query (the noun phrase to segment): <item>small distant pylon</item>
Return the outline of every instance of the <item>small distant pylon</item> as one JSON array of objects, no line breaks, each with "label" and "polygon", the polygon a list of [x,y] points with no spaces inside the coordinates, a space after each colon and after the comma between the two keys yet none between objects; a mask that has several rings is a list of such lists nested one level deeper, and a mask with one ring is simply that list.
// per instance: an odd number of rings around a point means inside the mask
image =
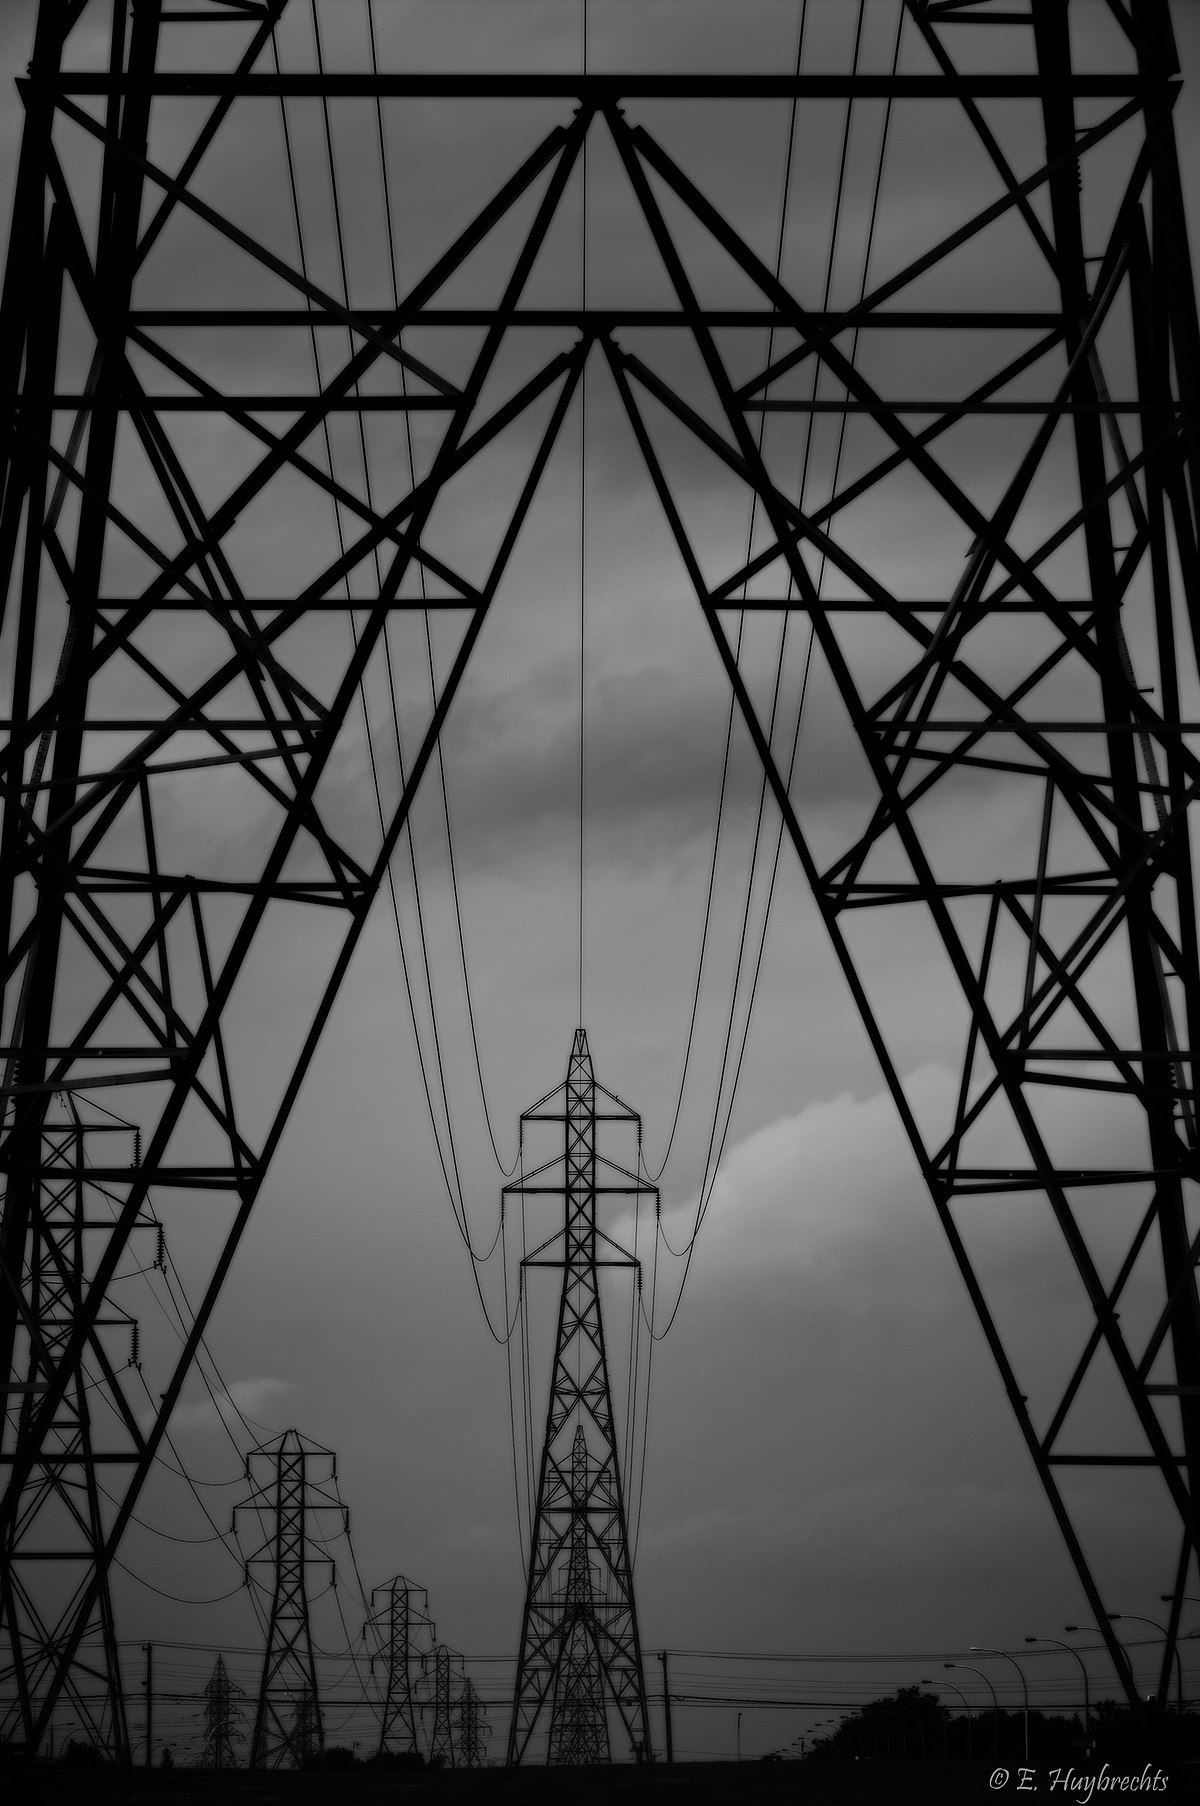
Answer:
[{"label": "small distant pylon", "polygon": [[483,1766],[486,1758],[488,1737],[490,1726],[483,1708],[483,1704],[469,1676],[465,1682],[459,1710],[460,1729],[459,1744],[462,1766],[466,1768],[479,1768]]},{"label": "small distant pylon", "polygon": [[[634,1599],[629,1543],[599,1292],[598,1239],[605,1267],[639,1265],[597,1228],[597,1198],[606,1194],[657,1197],[656,1189],[606,1155],[598,1173],[597,1122],[624,1123],[640,1132],[640,1117],[595,1080],[585,1030],[575,1031],[566,1081],[521,1117],[522,1137],[529,1122],[562,1123],[565,1137],[562,1159],[540,1165],[532,1188],[521,1179],[504,1188],[507,1195],[559,1193],[565,1204],[564,1228],[521,1264],[563,1268],[551,1384],[534,1519],[507,1761],[517,1765],[527,1757],[535,1734],[548,1713],[547,1762],[607,1762],[610,1758],[608,1712],[614,1707],[635,1761],[652,1761],[646,1690]],[[561,1171],[561,1185],[552,1183],[555,1167]]]},{"label": "small distant pylon", "polygon": [[295,1697],[292,1738],[296,1766],[302,1766],[323,1751],[323,1727],[315,1688],[305,1683]]},{"label": "small distant pylon", "polygon": [[264,1526],[264,1541],[245,1561],[247,1580],[256,1564],[270,1564],[272,1572],[270,1616],[250,1754],[250,1768],[296,1766],[324,1750],[324,1735],[309,1613],[307,1571],[316,1566],[334,1567],[326,1549],[328,1533],[318,1537],[315,1528],[330,1513],[335,1513],[344,1532],[348,1527],[348,1512],[337,1493],[336,1458],[331,1451],[304,1439],[293,1429],[249,1452],[245,1471],[254,1488],[249,1500],[236,1508],[238,1512],[254,1511]]},{"label": "small distant pylon", "polygon": [[412,1678],[414,1661],[419,1657],[418,1640],[432,1642],[432,1630],[426,1590],[399,1575],[373,1590],[366,1630],[377,1646],[371,1657],[372,1670],[378,1658],[384,1667],[385,1681],[378,1754],[421,1754]]},{"label": "small distant pylon", "polygon": [[244,1695],[244,1690],[230,1679],[222,1657],[218,1655],[209,1680],[205,1687],[204,1738],[203,1768],[224,1770],[237,1766],[233,1745],[242,1735],[240,1728],[244,1716],[237,1703]]},{"label": "small distant pylon", "polygon": [[432,1766],[458,1767],[458,1749],[454,1733],[455,1710],[454,1681],[461,1670],[461,1657],[443,1643],[438,1643],[424,1664],[427,1691],[432,1695],[432,1724],[429,1757]]}]

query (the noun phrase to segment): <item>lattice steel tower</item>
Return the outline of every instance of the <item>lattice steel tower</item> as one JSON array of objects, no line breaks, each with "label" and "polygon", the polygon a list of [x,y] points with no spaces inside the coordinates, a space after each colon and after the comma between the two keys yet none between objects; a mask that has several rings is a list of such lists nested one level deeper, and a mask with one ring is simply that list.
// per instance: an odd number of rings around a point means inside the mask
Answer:
[{"label": "lattice steel tower", "polygon": [[237,1766],[234,1742],[241,1734],[240,1727],[243,1715],[238,1703],[245,1691],[230,1679],[222,1657],[218,1655],[205,1689],[203,1767],[214,1769],[229,1769]]},{"label": "lattice steel tower", "polygon": [[561,1158],[504,1188],[506,1196],[562,1195],[565,1207],[564,1227],[521,1263],[524,1271],[545,1266],[562,1270],[551,1382],[535,1507],[508,1754],[510,1765],[523,1761],[538,1730],[546,1731],[549,1763],[609,1761],[608,1709],[615,1709],[635,1760],[651,1761],[647,1700],[600,1297],[599,1269],[637,1264],[597,1227],[598,1197],[654,1195],[654,1188],[597,1151],[597,1120],[638,1126],[637,1115],[595,1081],[585,1030],[575,1032],[566,1081],[521,1117],[522,1126],[540,1122],[562,1123],[565,1147]]},{"label": "lattice steel tower", "polygon": [[[109,1302],[97,1320],[91,1347],[57,1406],[40,1457],[23,1490],[18,1514],[5,1535],[0,1585],[0,1735],[33,1748],[39,1708],[60,1687],[86,1741],[117,1763],[129,1760],[130,1745],[111,1594],[102,1555],[112,1514],[109,1492],[113,1471],[134,1465],[141,1430],[125,1386],[129,1370],[137,1367],[139,1327],[126,1311]],[[32,1420],[74,1329],[77,1305],[110,1235],[118,1201],[137,1174],[139,1137],[134,1127],[109,1117],[88,1121],[70,1095],[42,1128],[39,1184],[31,1199],[24,1274],[28,1311],[18,1332],[14,1358],[23,1364],[23,1379],[9,1389],[18,1406],[17,1434]],[[80,1637],[71,1662],[62,1664],[63,1643],[76,1627]],[[137,1226],[157,1231],[162,1261],[162,1233],[146,1207]],[[95,1596],[84,1620],[76,1617],[92,1587]]]},{"label": "lattice steel tower", "polygon": [[459,1765],[460,1750],[456,1729],[461,1730],[460,1708],[463,1694],[463,1676],[462,1657],[444,1643],[438,1643],[424,1659],[422,1680],[426,1703],[431,1708],[431,1726],[429,1740],[429,1759],[431,1764],[453,1768]]},{"label": "lattice steel tower", "polygon": [[373,1590],[366,1630],[377,1646],[371,1657],[372,1669],[377,1658],[385,1671],[378,1753],[421,1753],[413,1691],[413,1667],[427,1651],[432,1632],[426,1590],[399,1575]]},{"label": "lattice steel tower", "polygon": [[465,1680],[459,1711],[460,1721],[459,1746],[463,1767],[472,1769],[485,1766],[489,1729],[489,1722],[476,1688],[468,1675]]},{"label": "lattice steel tower", "polygon": [[[108,1575],[439,737],[590,361],[607,373],[670,539],[671,582],[693,594],[909,1140],[1084,1595],[1133,1704],[1138,1698],[1107,1612],[1112,1535],[1092,1541],[1091,1499],[1143,1478],[1149,1563],[1170,1600],[1158,1696],[1164,1699],[1200,1544],[1200,1304],[1196,1287],[1200,974],[1189,822],[1200,788],[1193,673],[1200,608],[1200,333],[1172,116],[1180,80],[1167,0],[869,0],[871,66],[851,46],[762,73],[413,74],[400,54],[329,69],[298,30],[275,67],[272,33],[314,13],[287,0],[40,0],[0,317],[0,676],[0,961],[4,964],[0,1380],[6,1388],[0,1542],[11,1571],[24,1556],[25,1506],[49,1472],[144,1201],[184,1215],[197,1252],[196,1316],[149,1431],[124,1418],[110,1514],[78,1527],[79,1589],[58,1598],[29,1562],[29,1609],[48,1634],[11,1642],[7,1707],[36,1748],[81,1647],[106,1623]],[[379,107],[506,112],[512,164],[445,165],[454,200],[387,275],[305,258],[284,160],[298,107],[328,99],[355,156],[388,156]],[[44,1132],[54,1094],[132,1084],[146,1149],[33,1394],[26,1392],[39,1200],[52,1180]],[[932,194],[923,145],[963,179],[858,250],[858,278],[814,276],[812,210],[833,212],[839,155],[804,159],[779,237],[762,242],[765,201],[735,212],[706,107],[737,105],[748,132],[794,103],[817,137],[868,117],[892,145],[846,211],[894,225],[909,194]],[[407,761],[368,852],[350,826],[341,766],[365,686],[392,696],[386,637],[445,631],[436,684],[403,704]],[[739,622],[810,647],[847,807],[823,811],[794,776],[765,688],[738,657]],[[1063,1270],[1052,1312],[1061,1371],[1009,1323],[982,1247],[996,1218],[1026,1223]],[[911,1028],[880,975],[882,938],[919,945],[946,1023],[943,1092],[913,1108]],[[278,913],[324,925],[329,958],[292,975],[297,1045],[264,1060],[256,1004]],[[601,309],[576,292],[581,151],[592,138],[587,180],[609,185],[588,231],[617,233]],[[802,432],[828,415],[848,450],[805,464]],[[334,457],[340,415],[378,422],[351,459]],[[253,834],[194,833],[184,796],[208,826],[236,812]],[[1102,1133],[1072,1137],[1066,1099],[1098,1113]],[[421,460],[396,459],[408,416],[421,413]],[[571,248],[547,286],[532,282],[556,235]],[[482,507],[474,480],[501,467],[511,488]],[[396,237],[379,182],[371,246]]]},{"label": "lattice steel tower", "polygon": [[326,1545],[331,1531],[348,1529],[348,1512],[337,1494],[335,1456],[291,1430],[252,1451],[247,1458],[246,1471],[255,1488],[250,1499],[236,1508],[238,1513],[252,1513],[264,1529],[264,1540],[245,1561],[248,1579],[256,1564],[270,1565],[271,1606],[250,1753],[250,1768],[298,1766],[309,1756],[324,1750],[324,1731],[309,1611],[308,1572],[314,1567],[333,1567]]}]

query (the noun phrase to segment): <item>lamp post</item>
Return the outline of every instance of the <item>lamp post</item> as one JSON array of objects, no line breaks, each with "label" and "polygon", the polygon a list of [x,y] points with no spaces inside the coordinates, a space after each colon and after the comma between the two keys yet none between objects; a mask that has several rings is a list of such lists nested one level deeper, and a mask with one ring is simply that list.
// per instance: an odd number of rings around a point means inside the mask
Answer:
[{"label": "lamp post", "polygon": [[[962,1702],[966,1713],[967,1725],[967,1759],[971,1760],[973,1713],[970,1704],[962,1690],[957,1687],[952,1683],[943,1683],[948,1689],[955,1692]],[[924,1679],[922,1685],[936,1685],[935,1681],[931,1679]]]},{"label": "lamp post", "polygon": [[911,1718],[916,1725],[917,1729],[921,1759],[925,1760],[927,1756],[927,1748],[924,1735],[924,1730],[920,1720],[920,1716],[909,1708],[901,1705],[897,1699],[896,1704],[897,1712],[907,1718]]},{"label": "lamp post", "polygon": [[1002,1650],[982,1648],[981,1646],[970,1646],[973,1653],[989,1653],[1009,1661],[1016,1669],[1021,1682],[1023,1701],[1023,1726],[1024,1760],[1028,1765],[1029,1757],[1029,1711],[1028,1690],[1024,1674],[1013,1656]]},{"label": "lamp post", "polygon": [[[1181,1595],[1181,1603],[1191,1603],[1200,1605],[1200,1598],[1193,1596]],[[1163,1602],[1169,1603],[1173,1603],[1173,1595],[1168,1594],[1159,1596]],[[1178,1641],[1176,1644],[1176,1656],[1178,1661]],[[1191,1632],[1188,1636],[1194,1636],[1196,1632]],[[1180,1703],[1182,1710],[1182,1699]]]},{"label": "lamp post", "polygon": [[993,1759],[997,1755],[998,1747],[998,1702],[995,1690],[987,1675],[982,1671],[969,1665],[952,1662],[944,1662],[943,1666],[948,1669],[959,1669],[975,1674],[984,1681],[992,1698],[993,1704]]},{"label": "lamp post", "polygon": [[1026,1636],[1024,1640],[1028,1643],[1049,1643],[1070,1652],[1080,1667],[1083,1680],[1084,1708],[1085,1750],[1090,1758],[1091,1752],[1090,1716],[1090,1701],[1088,1671],[1079,1651],[1058,1639],[1043,1637]]},{"label": "lamp post", "polygon": [[[1166,1643],[1168,1635],[1166,1628],[1155,1621],[1136,1614],[1113,1613],[1109,1616],[1115,1620],[1124,1619],[1144,1623],[1157,1630]],[[1176,1641],[1173,1653],[1175,1658],[1177,1677],[1177,1700],[1178,1710],[1183,1711],[1183,1692],[1181,1659]]]},{"label": "lamp post", "polygon": [[[1127,1691],[1136,1701],[1138,1697],[1131,1664],[1127,1653],[1115,1632],[1109,1631],[1107,1634],[1112,1636],[1113,1642],[1119,1651],[1126,1670]],[[1070,1634],[1086,1630],[1105,1637],[1106,1631],[1098,1626],[1078,1625],[1068,1624],[1063,1627]],[[1119,1615],[1111,1613],[1104,1614],[1111,1621]]]},{"label": "lamp post", "polygon": [[[937,1703],[941,1720],[941,1726],[943,1733],[943,1760],[948,1759],[947,1724],[948,1714],[944,1713],[939,1699]],[[930,1679],[922,1678],[921,1686],[932,1686],[936,1684]]]}]

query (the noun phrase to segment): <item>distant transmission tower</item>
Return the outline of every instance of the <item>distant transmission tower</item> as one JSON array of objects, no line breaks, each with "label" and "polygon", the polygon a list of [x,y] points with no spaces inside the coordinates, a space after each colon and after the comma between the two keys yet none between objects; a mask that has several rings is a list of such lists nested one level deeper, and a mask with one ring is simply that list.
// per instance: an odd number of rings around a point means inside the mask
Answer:
[{"label": "distant transmission tower", "polygon": [[316,1688],[304,1682],[295,1697],[292,1721],[292,1752],[296,1766],[301,1766],[323,1751],[323,1727]]},{"label": "distant transmission tower", "polygon": [[328,1513],[335,1513],[342,1529],[348,1528],[348,1513],[337,1493],[334,1453],[304,1439],[293,1429],[250,1452],[245,1469],[255,1488],[250,1499],[236,1510],[257,1513],[265,1540],[246,1560],[247,1576],[255,1563],[269,1563],[272,1570],[271,1609],[251,1747],[250,1768],[298,1766],[309,1756],[323,1752],[324,1736],[309,1614],[307,1571],[314,1566],[333,1564],[315,1528]]},{"label": "distant transmission tower", "polygon": [[228,1769],[237,1766],[233,1745],[240,1732],[243,1715],[237,1702],[244,1696],[244,1690],[230,1679],[222,1657],[218,1655],[204,1693],[206,1702],[204,1714],[204,1748],[202,1767],[214,1769]]},{"label": "distant transmission tower", "polygon": [[454,1733],[456,1694],[455,1679],[461,1675],[462,1658],[443,1643],[439,1643],[425,1660],[425,1682],[432,1706],[432,1724],[429,1755],[431,1764],[455,1768],[459,1752]]},{"label": "distant transmission tower", "polygon": [[521,1265],[560,1267],[563,1273],[549,1401],[534,1517],[508,1756],[510,1765],[525,1760],[535,1733],[547,1718],[549,1763],[609,1761],[608,1708],[615,1707],[636,1760],[651,1760],[645,1680],[636,1617],[626,1518],[602,1322],[598,1267],[637,1264],[597,1230],[596,1207],[598,1196],[653,1194],[653,1188],[597,1152],[597,1092],[603,1096],[603,1119],[639,1125],[639,1117],[595,1080],[584,1029],[575,1032],[566,1082],[523,1115],[521,1123],[561,1122],[565,1131],[563,1159],[539,1169],[532,1185],[522,1179],[504,1189],[509,1195],[562,1195],[565,1205],[564,1228]]},{"label": "distant transmission tower", "polygon": [[459,1709],[460,1727],[459,1746],[462,1766],[466,1768],[478,1768],[483,1766],[486,1756],[489,1725],[482,1703],[472,1681],[467,1677]]},{"label": "distant transmission tower", "polygon": [[378,1753],[420,1753],[412,1677],[418,1635],[427,1641],[432,1631],[426,1591],[400,1575],[373,1590],[366,1632],[373,1637],[377,1651],[371,1655],[372,1669],[379,1658],[384,1668],[385,1682]]}]

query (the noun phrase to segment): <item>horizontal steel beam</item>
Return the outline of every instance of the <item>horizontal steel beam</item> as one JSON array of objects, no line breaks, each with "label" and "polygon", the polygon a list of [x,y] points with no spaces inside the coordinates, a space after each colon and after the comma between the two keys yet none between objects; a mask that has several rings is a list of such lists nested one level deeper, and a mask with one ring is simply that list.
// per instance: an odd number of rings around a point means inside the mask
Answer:
[{"label": "horizontal steel beam", "polygon": [[1178,77],[1155,81],[1135,76],[1073,74],[1057,84],[1035,74],[925,74],[902,76],[839,73],[726,75],[645,73],[581,74],[343,73],[227,73],[204,71],[157,71],[151,76],[68,73],[51,82],[28,76],[18,81],[18,88],[56,95],[87,96],[129,95],[270,98],[451,98],[574,99],[596,109],[627,99],[872,99],[887,100],[1040,99],[1055,91],[1080,98],[1156,100],[1179,86]]}]

